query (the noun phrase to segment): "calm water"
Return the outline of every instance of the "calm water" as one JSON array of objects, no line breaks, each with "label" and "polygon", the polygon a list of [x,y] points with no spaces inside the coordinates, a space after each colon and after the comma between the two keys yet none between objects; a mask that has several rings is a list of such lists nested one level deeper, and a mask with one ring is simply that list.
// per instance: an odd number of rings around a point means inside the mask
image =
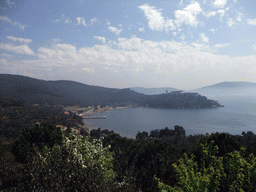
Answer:
[{"label": "calm water", "polygon": [[175,125],[183,126],[187,135],[194,134],[203,134],[215,132],[227,132],[233,134],[241,134],[243,130],[244,132],[251,131],[256,133],[256,97],[226,96],[213,96],[208,98],[219,100],[218,101],[226,107],[211,109],[199,109],[187,110],[181,109],[177,110],[169,109],[136,108],[131,108],[119,110],[112,110],[92,115],[95,116],[107,116],[107,119],[102,119],[84,120],[84,123],[92,129],[99,128],[113,130],[122,136],[129,137],[135,137],[137,132],[145,131],[149,132],[154,129],[162,129],[166,127],[173,129]]}]

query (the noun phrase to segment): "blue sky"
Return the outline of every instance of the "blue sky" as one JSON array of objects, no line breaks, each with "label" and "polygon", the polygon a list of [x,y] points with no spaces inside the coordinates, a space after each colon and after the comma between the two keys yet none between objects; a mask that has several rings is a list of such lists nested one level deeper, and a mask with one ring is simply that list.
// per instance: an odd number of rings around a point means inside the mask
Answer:
[{"label": "blue sky", "polygon": [[0,4],[0,73],[17,74],[48,80],[72,80],[92,85],[122,88],[135,86],[150,87],[172,87],[187,90],[225,81],[243,81],[256,82],[256,0],[171,0],[147,1],[136,0],[124,1],[112,0],[108,1],[98,0],[91,1],[85,0],[53,0],[49,1],[29,0],[2,0]]}]

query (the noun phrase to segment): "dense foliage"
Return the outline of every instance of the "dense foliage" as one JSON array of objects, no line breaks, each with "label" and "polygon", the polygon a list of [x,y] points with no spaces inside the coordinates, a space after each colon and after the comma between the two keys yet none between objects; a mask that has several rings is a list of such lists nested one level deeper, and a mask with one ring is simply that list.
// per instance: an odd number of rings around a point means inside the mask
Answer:
[{"label": "dense foliage", "polygon": [[[230,183],[238,181],[240,177],[235,177],[229,183],[224,179],[231,180],[229,166],[234,167],[234,170],[239,171],[237,166],[230,165],[237,160],[232,156],[236,155],[237,159],[245,159],[245,164],[241,165],[241,169],[247,163],[248,167],[250,164],[251,176],[244,176],[250,179],[251,186],[243,190],[246,191],[253,191],[256,184],[253,173],[254,167],[254,162],[253,157],[256,153],[255,149],[250,148],[250,156],[247,148],[251,142],[255,142],[256,136],[252,132],[244,133],[240,136],[235,136],[225,133],[216,133],[209,135],[200,135],[186,136],[183,128],[176,125],[174,129],[170,129],[152,130],[150,133],[146,132],[137,132],[136,140],[121,137],[105,130],[94,130],[94,136],[97,137],[104,135],[104,139],[103,143],[107,145],[111,144],[111,149],[114,153],[114,170],[117,174],[117,178],[120,182],[127,174],[131,178],[130,185],[136,185],[137,189],[144,191],[157,191],[158,189],[162,191],[176,191],[180,190],[188,191],[195,191],[203,189],[212,189],[209,191],[226,191],[229,187]],[[194,174],[187,171],[191,169],[194,170]],[[186,184],[190,187],[190,190],[185,189]],[[182,175],[179,170],[183,171],[186,170]],[[243,171],[241,175],[246,175]],[[183,175],[191,175],[186,177]],[[249,186],[247,182],[246,186]]]},{"label": "dense foliage", "polygon": [[31,158],[24,168],[26,172],[26,183],[20,185],[20,187],[27,191],[39,190],[40,191],[113,191],[115,187],[114,178],[114,173],[112,169],[113,165],[112,160],[113,159],[112,154],[108,151],[109,147],[104,148],[100,139],[95,139],[91,142],[74,132],[71,132],[60,145],[55,145],[52,149],[47,149],[43,152],[39,152]]},{"label": "dense foliage", "polygon": [[12,153],[13,153],[17,162],[25,163],[27,159],[27,157],[32,154],[30,153],[35,153],[35,148],[41,151],[46,147],[47,148],[51,148],[56,144],[61,144],[63,141],[63,137],[62,130],[58,127],[49,124],[43,123],[42,124],[33,126],[34,127],[27,127],[22,130],[21,134],[18,139],[17,139],[13,145],[12,149]]},{"label": "dense foliage", "polygon": [[71,113],[68,115],[64,114],[64,110],[63,106],[57,105],[29,105],[21,101],[17,100],[0,98],[0,140],[19,137],[21,130],[25,127],[30,127],[35,125],[40,122],[47,122],[56,125],[61,125],[67,127],[80,127],[83,125],[82,118],[76,115]]},{"label": "dense foliage", "polygon": [[[73,131],[65,134],[61,131],[59,132],[51,132],[52,136],[56,138],[58,134],[62,139],[60,143],[55,143],[55,145],[47,147],[45,141],[39,140],[36,145],[33,146],[33,153],[27,154],[27,158],[22,167],[18,167],[10,168],[2,166],[7,164],[5,157],[1,157],[0,175],[2,179],[1,181],[3,185],[9,192],[10,190],[27,191],[102,191],[106,190],[111,191],[122,188],[122,184],[114,181],[115,176],[112,168],[113,166],[112,159],[113,161],[112,153],[108,151],[110,146],[104,148],[101,139],[94,139],[90,142],[88,138],[85,138]],[[46,129],[46,133],[49,126],[45,124],[40,127],[41,130]],[[32,143],[35,143],[35,140],[28,140],[27,142],[30,147]],[[34,127],[29,130],[32,131],[37,131],[38,127]],[[17,178],[21,172],[23,178],[19,179]],[[24,129],[23,134],[28,135],[26,131]],[[41,148],[44,143],[45,145],[42,150]]]},{"label": "dense foliage", "polygon": [[200,162],[195,161],[195,156],[192,154],[190,159],[186,154],[179,160],[179,162],[174,164],[175,170],[178,174],[178,180],[181,187],[183,191],[247,191],[256,191],[256,158],[252,153],[249,157],[245,158],[245,150],[242,148],[238,151],[227,153],[223,156],[216,156],[218,152],[218,146],[214,144],[214,140],[209,144],[200,144],[199,155],[200,153]]}]

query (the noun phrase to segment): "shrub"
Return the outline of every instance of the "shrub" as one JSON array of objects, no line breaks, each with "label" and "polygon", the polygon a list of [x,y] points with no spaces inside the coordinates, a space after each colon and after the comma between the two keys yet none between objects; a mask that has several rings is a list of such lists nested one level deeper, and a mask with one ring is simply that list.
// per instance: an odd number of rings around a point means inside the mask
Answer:
[{"label": "shrub", "polygon": [[25,170],[27,179],[26,178],[27,183],[22,184],[21,188],[27,191],[79,191],[113,191],[115,187],[114,178],[114,173],[112,169],[113,165],[112,162],[113,158],[111,152],[108,151],[109,147],[103,147],[101,139],[94,140],[89,142],[88,138],[84,138],[72,131],[64,140],[61,145],[55,145],[52,149],[47,149],[43,152],[38,151],[36,155],[32,156],[26,166]]},{"label": "shrub", "polygon": [[23,129],[21,134],[17,140],[15,142],[12,148],[12,152],[15,156],[15,159],[17,162],[26,163],[28,155],[32,153],[34,153],[35,148],[38,148],[40,152],[41,151],[45,148],[43,147],[52,148],[55,144],[59,144],[62,143],[64,137],[61,128],[55,126],[47,123],[41,123],[40,125],[36,125],[32,127],[27,127]]}]

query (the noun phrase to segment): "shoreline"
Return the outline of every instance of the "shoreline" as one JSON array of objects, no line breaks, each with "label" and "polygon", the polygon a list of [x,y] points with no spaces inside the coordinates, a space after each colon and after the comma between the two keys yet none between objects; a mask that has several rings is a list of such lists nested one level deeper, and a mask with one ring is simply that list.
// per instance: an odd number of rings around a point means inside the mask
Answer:
[{"label": "shoreline", "polygon": [[122,109],[131,108],[127,106],[125,107],[117,107],[115,108],[111,107],[107,107],[96,109],[97,110],[93,109],[89,110],[80,114],[79,116],[83,117],[92,115],[93,114],[94,114],[110,110]]},{"label": "shoreline", "polygon": [[[117,107],[115,108],[111,107],[107,107],[96,109],[98,110],[92,109],[87,111],[80,114],[79,116],[83,118],[84,127],[89,128],[87,125],[86,124],[84,120],[84,119],[88,119],[83,117],[88,117],[92,115],[93,114],[99,113],[111,110],[115,110],[118,109],[116,110],[131,108],[127,106],[125,107]],[[93,128],[92,126],[90,129],[92,130],[97,129],[97,127]]]}]

